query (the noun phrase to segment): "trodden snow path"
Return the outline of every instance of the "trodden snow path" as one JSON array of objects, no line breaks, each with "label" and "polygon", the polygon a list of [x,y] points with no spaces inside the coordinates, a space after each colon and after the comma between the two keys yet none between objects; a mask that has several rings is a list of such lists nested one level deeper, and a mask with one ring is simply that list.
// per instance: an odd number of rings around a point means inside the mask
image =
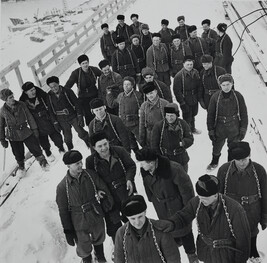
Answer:
[{"label": "trodden snow path", "polygon": [[[57,160],[51,164],[49,172],[43,172],[36,161],[25,177],[19,183],[17,187],[10,197],[0,209],[1,220],[0,225],[0,242],[1,246],[0,255],[0,261],[6,263],[20,262],[25,263],[61,263],[81,262],[76,255],[75,248],[67,245],[62,229],[55,200],[56,186],[65,175],[68,168],[61,161],[62,157],[53,146],[53,152]],[[177,24],[176,19],[178,15],[185,15],[187,24],[196,24],[199,28],[199,36],[202,31],[200,26],[203,19],[211,18],[213,28],[220,22],[225,22],[223,9],[221,1],[187,1],[171,0],[167,1],[155,0],[137,0],[125,13],[126,23],[130,24],[130,13],[138,13],[141,21],[149,24],[151,32],[160,31],[160,20],[166,17],[170,22],[170,28],[175,28]],[[266,88],[259,79],[244,51],[241,46],[235,58],[233,69],[233,74],[235,81],[235,88],[243,94],[248,107],[249,118],[260,118],[267,128],[266,99]],[[202,130],[202,134],[195,136],[195,141],[188,151],[191,159],[189,163],[189,174],[194,185],[198,177],[206,173],[206,167],[211,158],[211,145],[206,128],[206,112],[201,109],[196,119],[196,127]],[[252,153],[252,159],[261,164],[267,169],[267,156],[253,129],[249,125],[247,135],[245,139],[251,143]],[[102,58],[98,42],[89,54],[91,65],[97,65],[101,57]],[[85,159],[90,153],[81,140],[74,134],[74,148],[80,150]],[[259,233],[258,246],[259,250],[265,252],[267,241],[267,231]],[[105,252],[108,262],[111,262],[112,245],[111,239],[107,237],[105,243]],[[136,177],[137,190],[140,194],[145,195],[143,185],[138,166]],[[79,65],[75,64],[60,77],[61,84],[65,84],[72,70]],[[228,33],[233,40],[234,46],[233,51],[238,45],[238,39],[233,29],[229,28]],[[148,203],[147,216],[156,219],[156,214],[150,202]],[[226,147],[224,147],[220,163],[223,164],[227,159]],[[180,251],[183,262],[188,262],[182,247]],[[116,27],[116,21],[109,25],[112,30]],[[196,226],[193,222],[193,229],[196,238]],[[216,174],[217,170],[212,173]]]}]

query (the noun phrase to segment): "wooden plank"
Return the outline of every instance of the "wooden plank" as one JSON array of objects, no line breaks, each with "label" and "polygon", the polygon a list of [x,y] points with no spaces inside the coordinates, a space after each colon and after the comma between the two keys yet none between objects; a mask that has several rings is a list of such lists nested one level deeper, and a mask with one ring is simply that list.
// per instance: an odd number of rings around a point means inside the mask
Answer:
[{"label": "wooden plank", "polygon": [[16,66],[15,71],[19,84],[21,88],[23,84],[23,81],[21,73],[18,66],[17,68]]},{"label": "wooden plank", "polygon": [[11,71],[15,68],[19,66],[20,65],[20,61],[18,60],[14,61],[14,62],[10,64],[6,67],[0,71],[0,78],[1,78]]},{"label": "wooden plank", "polygon": [[55,62],[56,65],[59,64],[59,60],[57,56],[56,57],[57,53],[55,49],[53,50],[52,51],[52,52]]}]

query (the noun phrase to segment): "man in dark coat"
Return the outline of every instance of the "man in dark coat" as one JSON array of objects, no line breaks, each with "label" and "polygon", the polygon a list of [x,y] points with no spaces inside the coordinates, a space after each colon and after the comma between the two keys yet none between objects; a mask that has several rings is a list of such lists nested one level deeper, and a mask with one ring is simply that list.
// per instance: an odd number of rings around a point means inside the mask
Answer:
[{"label": "man in dark coat", "polygon": [[[228,147],[231,142],[235,142],[243,140],[246,134],[248,124],[248,120],[247,109],[244,98],[239,92],[234,90],[233,87],[234,80],[230,74],[226,74],[220,76],[218,80],[221,88],[222,89],[213,94],[210,101],[208,109],[207,121],[207,125],[210,139],[212,142],[213,147],[212,154],[213,155],[211,163],[208,165],[207,170],[211,170],[215,169],[218,165],[219,159],[221,155],[221,151],[227,138]],[[229,161],[231,156],[228,156]]]},{"label": "man in dark coat", "polygon": [[134,179],[136,171],[136,164],[131,158],[129,154],[123,147],[115,146],[110,146],[107,135],[103,132],[93,134],[90,138],[91,144],[95,150],[93,154],[86,158],[86,168],[95,170],[101,178],[107,185],[111,193],[114,200],[114,205],[111,211],[105,213],[105,218],[106,224],[107,234],[112,237],[113,242],[115,242],[115,236],[118,228],[122,225],[121,221],[122,219],[120,215],[121,207],[122,202],[132,195],[135,190]]},{"label": "man in dark coat", "polygon": [[138,91],[134,90],[135,82],[132,77],[125,77],[123,80],[123,89],[124,91],[119,94],[117,98],[110,92],[107,93],[107,102],[110,108],[115,107],[119,109],[119,116],[126,127],[128,131],[130,142],[131,149],[135,152],[138,148],[137,142],[139,139],[139,110],[143,101],[143,95]]},{"label": "man in dark coat", "polygon": [[200,61],[201,57],[205,54],[209,54],[209,51],[208,46],[206,42],[203,38],[197,36],[197,28],[195,25],[191,25],[193,26],[188,27],[188,32],[190,36],[185,42],[185,44],[189,46],[191,50],[195,61],[194,64],[194,68],[198,70],[200,72],[202,68],[202,65]]},{"label": "man in dark coat", "polygon": [[62,137],[60,133],[56,131],[51,119],[48,109],[48,94],[41,89],[37,87],[31,82],[25,82],[22,86],[23,92],[19,100],[24,102],[28,108],[35,120],[38,128],[39,134],[39,142],[41,146],[44,150],[49,161],[53,161],[55,158],[51,151],[51,146],[48,137],[52,138],[51,139],[58,148],[60,152],[64,152],[63,141]]},{"label": "man in dark coat", "polygon": [[161,43],[165,43],[168,48],[169,50],[172,43],[172,37],[175,33],[173,29],[169,28],[168,29],[169,21],[166,19],[162,19],[161,21],[161,25],[162,29],[159,32],[161,36]]},{"label": "man in dark coat", "polygon": [[26,105],[20,101],[15,101],[13,93],[10,89],[2,89],[0,92],[0,99],[5,102],[0,111],[0,141],[3,147],[6,148],[8,147],[8,140],[11,146],[13,154],[18,164],[20,172],[25,172],[25,164],[24,143],[29,150],[38,161],[41,167],[44,168],[48,167],[47,161],[42,153],[42,150],[39,144],[38,140],[39,134],[37,125],[34,119]]},{"label": "man in dark coat", "polygon": [[106,112],[106,107],[104,104],[103,100],[97,98],[92,101],[91,102],[90,106],[95,117],[90,123],[88,129],[89,127],[89,134],[90,136],[95,133],[101,131],[105,131],[108,137],[109,141],[111,145],[121,146],[125,148],[128,152],[131,152],[130,142],[128,133],[127,129],[121,119],[121,118],[115,115],[110,114]]},{"label": "man in dark coat", "polygon": [[196,186],[197,197],[192,198],[182,210],[176,212],[170,219],[175,222],[176,228],[174,229],[180,229],[192,222],[195,218],[198,229],[197,246],[197,255],[199,260],[208,263],[246,263],[250,253],[250,232],[249,225],[246,214],[242,206],[233,199],[219,193],[219,182],[216,176],[205,174],[198,179]]},{"label": "man in dark coat", "polygon": [[98,89],[99,93],[98,97],[102,99],[107,108],[107,111],[112,114],[117,115],[118,115],[118,107],[116,107],[110,108],[107,104],[106,98],[107,92],[108,92],[112,93],[114,97],[117,97],[119,93],[123,91],[122,84],[122,78],[120,74],[111,70],[110,63],[109,61],[105,59],[106,60],[101,60],[98,65],[102,72],[101,76],[98,79]]},{"label": "man in dark coat", "polygon": [[181,38],[181,40],[182,42],[187,40],[189,37],[188,29],[189,25],[186,25],[185,22],[185,16],[182,15],[177,17],[177,20],[179,24],[180,25],[176,27],[174,31],[175,31],[176,34],[180,34]]},{"label": "man in dark coat", "polygon": [[132,28],[133,32],[133,34],[135,34],[140,35],[141,33],[141,27],[143,23],[142,23],[138,21],[139,17],[139,15],[137,14],[131,14],[130,18],[133,23],[129,26]]},{"label": "man in dark coat", "polygon": [[152,44],[152,35],[150,31],[149,33],[149,28],[148,24],[142,24],[141,26],[140,43],[141,44],[145,51],[146,53],[147,51],[147,50]]},{"label": "man in dark coat", "polygon": [[109,29],[109,25],[106,23],[105,23],[101,25],[101,29],[103,30],[103,34],[101,38],[100,39],[100,44],[101,52],[104,58],[108,60],[111,64],[111,59],[112,55],[116,49],[116,42],[115,44],[116,37],[116,33],[114,32],[110,32]]},{"label": "man in dark coat", "polygon": [[200,73],[201,85],[201,91],[200,104],[203,108],[207,110],[209,105],[209,102],[211,97],[216,91],[220,90],[220,86],[218,82],[218,77],[226,73],[225,69],[221,67],[217,66],[214,65],[213,61],[213,57],[210,55],[204,55],[201,57],[201,61],[203,68]]},{"label": "man in dark coat", "polygon": [[183,69],[178,72],[174,78],[173,89],[177,102],[179,103],[183,114],[183,118],[189,125],[193,134],[199,134],[202,132],[195,128],[195,117],[198,112],[198,102],[200,98],[200,79],[199,74],[197,70],[193,68],[194,64],[194,57],[190,56],[185,56],[184,58]]},{"label": "man in dark coat", "polygon": [[76,86],[77,85],[79,101],[87,126],[93,118],[89,107],[90,101],[98,96],[98,91],[96,85],[98,77],[101,75],[101,71],[97,67],[89,66],[89,57],[84,54],[77,58],[80,67],[74,70],[66,83],[64,87],[67,89],[71,89],[76,82]]},{"label": "man in dark coat", "polygon": [[165,117],[163,120],[156,123],[153,128],[151,138],[151,148],[155,150],[157,153],[167,157],[172,161],[175,161],[182,165],[186,172],[188,172],[188,167],[189,157],[186,149],[190,147],[193,143],[194,139],[189,126],[186,121],[179,118],[179,112],[178,105],[174,103],[168,103],[164,108]]},{"label": "man in dark coat", "polygon": [[178,34],[174,34],[176,35],[172,35],[172,45],[170,49],[170,58],[171,72],[171,76],[174,77],[183,67],[183,61],[185,56],[192,56],[192,52],[189,46],[185,45],[182,41],[181,43],[181,36]]},{"label": "man in dark coat", "polygon": [[226,71],[227,73],[231,74],[232,70],[231,71],[232,63],[234,59],[232,55],[232,47],[233,45],[231,39],[228,34],[226,34],[227,25],[224,23],[219,23],[217,27],[219,37],[218,38],[215,45],[215,57],[214,64],[223,67]]},{"label": "man in dark coat", "polygon": [[[152,149],[144,148],[136,152],[136,159],[140,162],[141,172],[146,193],[149,201],[152,202],[159,219],[167,219],[183,208],[194,195],[193,186],[189,176],[184,170],[181,165],[176,162],[171,161],[167,158],[157,154]],[[172,234],[177,244],[182,243],[187,254],[190,263],[196,262],[197,257],[195,251],[194,237],[192,231],[192,224],[190,223],[182,229],[173,232]]]},{"label": "man in dark coat", "polygon": [[140,72],[140,68],[136,57],[134,53],[131,49],[127,48],[126,47],[126,41],[124,37],[117,37],[116,39],[116,43],[118,47],[118,49],[113,53],[112,58],[112,70],[120,74],[123,78],[127,76],[130,76],[135,78],[140,77],[141,73]]},{"label": "man in dark coat", "polygon": [[117,16],[118,24],[116,27],[116,31],[115,29],[116,36],[121,38],[122,36],[125,40],[126,47],[127,46],[129,46],[130,42],[130,38],[134,33],[132,27],[126,24],[125,21],[125,16],[123,15],[119,15]]},{"label": "man in dark coat", "polygon": [[[131,43],[130,47],[129,47],[134,53],[137,59],[137,61],[139,65],[140,71],[146,66],[146,54],[145,50],[141,44],[140,46],[140,36],[136,34],[135,34],[130,37]],[[138,83],[140,82],[140,78],[137,82]]]},{"label": "man in dark coat", "polygon": [[210,28],[211,22],[209,19],[204,19],[201,24],[202,24],[203,30],[203,32],[201,36],[206,42],[208,46],[210,56],[211,55],[214,59],[215,57],[215,44],[218,38],[218,35],[216,31]]},{"label": "man in dark coat", "polygon": [[63,162],[69,168],[66,175],[57,186],[56,197],[56,202],[58,206],[60,217],[67,243],[71,246],[76,246],[77,255],[82,258],[82,263],[89,263],[93,262],[91,253],[93,244],[98,262],[107,262],[104,254],[103,243],[105,239],[104,212],[108,212],[113,207],[113,199],[106,185],[93,169],[82,169],[82,156],[80,152],[75,150],[72,150],[65,153],[63,157]]},{"label": "man in dark coat", "polygon": [[48,92],[48,107],[50,114],[52,120],[55,128],[59,133],[62,128],[64,140],[69,150],[73,149],[72,132],[71,128],[73,127],[78,134],[78,137],[84,141],[87,147],[89,147],[89,137],[88,133],[84,129],[84,123],[81,106],[78,99],[75,94],[71,89],[67,89],[59,85],[59,78],[55,76],[50,76],[46,81],[47,85],[52,89]]},{"label": "man in dark coat", "polygon": [[115,256],[115,263],[125,263],[129,262],[134,263],[149,263],[147,262],[160,263],[164,262],[173,263],[180,263],[180,253],[170,233],[166,233],[165,230],[170,223],[164,220],[154,220],[146,217],[146,212],[147,206],[142,195],[134,195],[124,202],[122,209],[124,215],[128,218],[129,222],[128,222],[118,230],[116,237],[115,248],[114,252]]},{"label": "man in dark coat", "polygon": [[227,196],[231,197],[242,205],[246,212],[250,227],[251,235],[251,239],[250,262],[262,262],[256,246],[257,236],[259,232],[258,225],[260,223],[263,231],[267,226],[267,175],[264,167],[250,159],[250,148],[249,143],[243,141],[243,142],[232,143],[229,150],[230,154],[233,159],[232,161],[224,164],[218,170],[217,176],[220,181],[220,192]]}]

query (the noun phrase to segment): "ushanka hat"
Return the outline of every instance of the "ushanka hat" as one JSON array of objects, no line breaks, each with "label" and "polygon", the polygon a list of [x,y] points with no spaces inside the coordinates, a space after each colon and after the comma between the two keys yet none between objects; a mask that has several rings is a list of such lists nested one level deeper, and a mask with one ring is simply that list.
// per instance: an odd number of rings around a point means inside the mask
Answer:
[{"label": "ushanka hat", "polygon": [[201,58],[201,63],[209,63],[213,62],[213,57],[207,54],[204,54]]},{"label": "ushanka hat", "polygon": [[115,40],[116,44],[118,44],[124,42],[125,42],[125,38],[121,36],[119,38],[118,36]]},{"label": "ushanka hat", "polygon": [[200,176],[196,184],[196,191],[199,196],[208,197],[217,194],[219,191],[219,182],[218,178],[212,175],[204,174],[206,175]]},{"label": "ushanka hat", "polygon": [[187,33],[191,33],[196,30],[197,30],[197,27],[194,25],[190,25],[192,26],[189,26],[187,30],[189,32]]},{"label": "ushanka hat", "polygon": [[181,15],[182,16],[178,16],[177,19],[178,23],[180,20],[185,20],[185,16]]},{"label": "ushanka hat", "polygon": [[143,77],[146,77],[148,75],[154,76],[154,72],[155,73],[153,69],[149,67],[146,67],[142,69],[141,73]]},{"label": "ushanka hat", "polygon": [[4,90],[3,88],[0,92],[0,99],[4,101],[7,101],[7,98],[13,94],[13,93],[10,89],[6,88]]},{"label": "ushanka hat", "polygon": [[103,100],[99,98],[94,98],[90,103],[90,107],[91,109],[95,109],[101,107],[105,105]]},{"label": "ushanka hat", "polygon": [[161,34],[159,33],[153,33],[152,35],[152,39],[153,37],[157,37],[161,38]]},{"label": "ushanka hat", "polygon": [[175,103],[168,103],[164,108],[165,115],[167,113],[174,113],[179,115],[179,109],[177,104]]},{"label": "ushanka hat", "polygon": [[153,82],[149,82],[147,83],[143,86],[142,90],[144,94],[147,94],[153,91],[154,90],[156,90],[156,86]]},{"label": "ushanka hat", "polygon": [[117,20],[125,20],[125,16],[123,15],[118,15],[117,18]]},{"label": "ushanka hat", "polygon": [[142,24],[141,26],[141,30],[145,29],[149,30],[149,28],[148,24]]},{"label": "ushanka hat", "polygon": [[168,26],[169,25],[169,21],[166,19],[162,19],[161,22],[161,24]]},{"label": "ushanka hat", "polygon": [[173,35],[172,36],[172,40],[177,39],[181,39],[180,33],[179,35],[178,33]]},{"label": "ushanka hat", "polygon": [[153,161],[157,159],[158,158],[158,154],[153,150],[149,148],[145,147],[141,149],[140,149],[135,152],[137,161]]},{"label": "ushanka hat", "polygon": [[23,91],[27,91],[33,88],[34,87],[35,87],[34,83],[33,83],[29,81],[25,82],[22,86],[22,89]]},{"label": "ushanka hat", "polygon": [[108,24],[106,23],[105,23],[101,25],[101,29],[108,28],[109,28]]},{"label": "ushanka hat", "polygon": [[193,61],[196,59],[191,55],[186,55],[185,57],[184,55],[183,63],[187,61]]},{"label": "ushanka hat", "polygon": [[80,55],[77,59],[78,63],[80,64],[84,61],[89,61],[89,59],[87,55],[84,54]]},{"label": "ushanka hat", "polygon": [[106,59],[104,59],[100,61],[98,65],[100,69],[102,69],[108,65],[110,65],[110,62]]},{"label": "ushanka hat", "polygon": [[232,158],[236,160],[240,160],[248,157],[249,156],[251,151],[249,143],[244,141],[240,141],[242,142],[234,142],[230,144],[229,149],[229,153]]},{"label": "ushanka hat", "polygon": [[202,25],[206,24],[210,25],[211,24],[211,20],[207,19],[204,19],[201,24]]},{"label": "ushanka hat", "polygon": [[103,140],[103,139],[107,139],[108,141],[108,137],[106,133],[107,132],[101,131],[94,133],[90,136],[89,140],[91,145],[94,146],[95,146],[97,142]]},{"label": "ushanka hat", "polygon": [[122,203],[122,214],[127,217],[133,216],[141,213],[147,210],[147,206],[143,196],[139,195],[132,195],[132,196],[128,198],[125,202]]},{"label": "ushanka hat", "polygon": [[232,83],[234,83],[234,81],[232,75],[228,73],[225,74],[220,76],[219,75],[218,80],[219,84],[221,84],[226,81],[228,81]]},{"label": "ushanka hat", "polygon": [[227,24],[223,23],[219,23],[217,26],[217,28],[220,32],[224,33],[225,32],[227,28]]},{"label": "ushanka hat", "polygon": [[75,163],[76,163],[81,160],[82,160],[83,156],[82,155],[79,151],[75,150],[71,150],[67,152],[66,152],[63,157],[63,161],[65,165],[69,165]]},{"label": "ushanka hat", "polygon": [[59,78],[55,76],[50,76],[52,77],[47,78],[46,83],[48,85],[51,83],[55,83],[59,84]]}]

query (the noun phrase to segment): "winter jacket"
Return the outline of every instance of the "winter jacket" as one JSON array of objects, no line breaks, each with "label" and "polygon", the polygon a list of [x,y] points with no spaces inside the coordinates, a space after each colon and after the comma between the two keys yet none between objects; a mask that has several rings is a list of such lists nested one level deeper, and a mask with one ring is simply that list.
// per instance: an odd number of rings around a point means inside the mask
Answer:
[{"label": "winter jacket", "polygon": [[112,55],[116,49],[116,45],[115,40],[116,40],[116,36],[115,32],[111,33],[111,32],[106,33],[108,34],[103,34],[103,35],[100,39],[100,46],[102,54],[105,59],[110,60],[110,59]]},{"label": "winter jacket", "polygon": [[121,119],[117,116],[112,114],[106,113],[106,117],[101,121],[95,118],[90,122],[89,127],[89,136],[99,131],[105,131],[108,136],[109,140],[109,141],[111,145],[122,146],[129,152],[131,151],[129,138],[127,130]]},{"label": "winter jacket", "polygon": [[137,59],[137,61],[139,65],[140,71],[145,67],[146,67],[146,52],[142,45],[138,45],[138,46],[132,44],[131,43],[130,48],[134,53]]},{"label": "winter jacket", "polygon": [[107,99],[108,105],[110,108],[119,107],[119,116],[126,127],[132,128],[133,127],[139,127],[139,110],[143,101],[143,95],[139,92],[135,90],[133,90],[128,94],[124,93],[126,92],[121,92],[116,99],[115,99],[112,93],[107,94]]},{"label": "winter jacket", "polygon": [[161,220],[156,221],[152,219],[146,219],[150,220],[145,223],[144,227],[146,227],[145,231],[142,237],[139,239],[136,234],[129,222],[119,228],[116,235],[114,254],[114,262],[119,263],[127,263],[125,262],[134,263],[161,263],[163,262],[160,255],[161,252],[165,262],[170,263],[180,263],[180,254],[177,246],[175,242],[170,233],[163,232],[164,228],[170,223],[165,221]]},{"label": "winter jacket", "polygon": [[81,67],[78,68],[73,71],[70,76],[64,87],[67,89],[71,89],[75,83],[76,83],[78,91],[78,97],[81,98],[92,98],[97,97],[98,93],[96,85],[97,81],[97,79],[102,73],[97,67],[89,66],[88,71],[89,72],[84,72]]},{"label": "winter jacket", "polygon": [[168,48],[170,48],[172,41],[172,37],[175,33],[173,29],[168,28],[165,30],[161,29],[159,32],[161,35],[161,43],[165,43]]},{"label": "winter jacket", "polygon": [[48,92],[48,107],[51,118],[53,122],[53,123],[57,121],[68,121],[72,120],[78,116],[78,115],[82,116],[82,112],[80,104],[78,99],[75,94],[71,89],[67,89],[61,86],[61,91],[59,97],[58,97],[51,91]]},{"label": "winter jacket", "polygon": [[219,169],[217,176],[220,181],[220,192],[232,198],[241,204],[245,210],[247,215],[250,226],[251,234],[252,237],[256,236],[259,231],[257,226],[259,222],[263,225],[267,225],[267,177],[265,169],[259,164],[255,162],[250,161],[249,165],[243,170],[239,171],[236,166],[234,161],[223,164]]},{"label": "winter jacket", "polygon": [[[189,224],[195,218],[196,218],[198,229],[198,235],[196,243],[198,259],[206,263],[246,263],[247,260],[250,254],[250,231],[248,221],[243,207],[234,200],[226,196],[219,194],[218,204],[212,216],[210,217],[209,212],[210,208],[204,206],[200,201],[198,196],[191,199],[188,203],[182,210],[177,212],[171,219],[175,222],[177,229],[184,227],[184,225]],[[215,240],[219,240],[216,243]],[[232,249],[237,249],[237,251]]]},{"label": "winter jacket", "polygon": [[24,92],[22,94],[19,100],[24,102],[33,116],[37,125],[39,132],[40,136],[49,135],[49,134],[53,134],[55,131],[48,109],[48,94],[41,89],[37,87],[35,87],[36,91],[36,97],[33,99],[29,99],[28,95]]},{"label": "winter jacket", "polygon": [[0,140],[7,139],[11,141],[23,141],[31,135],[33,130],[37,129],[37,125],[32,115],[24,103],[20,101],[15,101],[14,108],[10,108],[5,102],[0,111]]},{"label": "winter jacket", "polygon": [[188,30],[189,25],[185,25],[183,26],[177,26],[175,29],[175,34],[180,34],[181,40],[181,41],[185,41],[189,38],[189,34],[187,30]]},{"label": "winter jacket", "polygon": [[[172,93],[171,92],[170,87],[167,86],[164,82],[157,80],[154,79],[153,82],[155,84],[159,97],[163,99],[169,101],[167,102],[171,102],[173,101],[172,97]],[[139,88],[141,93],[143,93],[143,86],[145,85],[140,85]],[[146,99],[145,95],[144,94],[144,99]]]},{"label": "winter jacket", "polygon": [[203,55],[205,54],[209,54],[209,51],[208,46],[206,42],[203,38],[198,37],[194,38],[189,37],[185,42],[185,44],[189,46],[192,52],[192,55],[195,57],[194,68],[198,70],[202,69],[202,64],[200,60]]},{"label": "winter jacket", "polygon": [[217,38],[217,40],[215,46],[215,56],[214,64],[220,66],[224,68],[226,68],[226,66],[232,63],[234,59],[232,55],[232,47],[233,45],[230,37],[226,34],[225,34]]},{"label": "winter jacket", "polygon": [[210,100],[208,109],[207,122],[208,131],[214,130],[218,136],[220,131],[217,124],[222,124],[228,127],[232,127],[232,129],[237,130],[237,135],[242,131],[246,132],[248,124],[248,120],[247,109],[243,96],[239,92],[232,89],[231,93],[229,98],[224,98],[221,90],[213,94]]},{"label": "winter jacket", "polygon": [[104,101],[105,105],[107,105],[106,98],[107,90],[105,89],[110,88],[112,88],[113,91],[116,92],[115,91],[119,93],[123,91],[123,81],[121,75],[115,72],[111,71],[110,74],[109,74],[106,76],[102,73],[100,77],[98,79],[98,93],[99,91],[98,97],[102,99]]},{"label": "winter jacket", "polygon": [[183,69],[179,71],[176,75],[174,79],[173,90],[177,101],[180,105],[187,104],[191,106],[197,104],[200,98],[200,79],[199,74],[197,70],[193,68],[190,72],[188,71],[183,68]]},{"label": "winter jacket", "polygon": [[134,23],[129,26],[132,28],[133,34],[135,34],[140,35],[141,33],[141,25],[144,23],[142,23],[138,21],[138,23],[137,21],[134,25]]},{"label": "winter jacket", "polygon": [[[77,179],[70,175],[69,170],[66,175],[57,186],[56,195],[56,202],[59,209],[59,213],[61,221],[64,231],[82,231],[82,230],[94,233],[95,229],[99,227],[103,221],[103,211],[101,206],[96,198],[96,195],[99,190],[105,191],[106,196],[109,206],[104,208],[110,210],[113,204],[113,199],[106,185],[94,170],[87,170],[83,170],[79,178],[79,182]],[[95,184],[93,186],[92,180]],[[82,206],[83,206],[85,210],[84,212]]]},{"label": "winter jacket", "polygon": [[146,53],[147,51],[147,50],[152,44],[152,35],[149,31],[147,35],[144,35],[141,31],[140,39],[140,43],[143,47]]},{"label": "winter jacket", "polygon": [[201,36],[206,42],[209,50],[209,54],[214,57],[215,57],[215,45],[218,38],[219,37],[216,31],[212,29],[207,30],[209,31],[203,31],[202,35]]},{"label": "winter jacket", "polygon": [[171,72],[172,76],[175,77],[176,73],[180,71],[183,67],[183,60],[185,56],[192,55],[192,52],[189,46],[188,46],[183,43],[181,43],[177,50],[175,46],[171,46],[170,53]]},{"label": "winter jacket", "polygon": [[112,70],[120,74],[123,78],[127,76],[131,76],[135,78],[136,74],[140,73],[140,70],[138,62],[136,57],[134,53],[131,49],[125,48],[122,50],[117,49],[113,54],[112,57]]},{"label": "winter jacket", "polygon": [[153,127],[156,122],[161,120],[164,119],[164,108],[168,103],[169,102],[165,100],[158,97],[156,101],[156,102],[145,101],[141,106],[140,110],[139,127],[139,138],[140,144],[143,148],[145,146],[150,146],[151,134]]},{"label": "winter jacket", "polygon": [[221,67],[212,65],[212,68],[208,69],[209,70],[202,69],[200,73],[201,87],[201,100],[203,100],[204,104],[206,109],[208,109],[210,99],[213,94],[217,91],[221,89],[219,84],[218,81],[218,77],[226,73],[225,69]]},{"label": "winter jacket", "polygon": [[[179,163],[183,166],[187,164],[189,160],[189,157],[186,149],[190,147],[193,143],[194,139],[189,126],[187,122],[177,117],[176,123],[169,125],[166,119],[160,121],[155,124],[152,131],[151,138],[151,148],[157,151],[158,154],[165,156],[171,160]],[[173,127],[175,124],[175,130]]]},{"label": "winter jacket", "polygon": [[148,49],[146,55],[146,65],[151,68],[156,72],[165,72],[169,71],[169,53],[167,47],[164,43],[160,43],[159,47],[154,46],[156,45],[151,45]]},{"label": "winter jacket", "polygon": [[125,24],[122,26],[118,24],[116,27],[116,28],[115,32],[117,37],[124,37],[125,39],[126,46],[128,46],[130,43],[130,38],[134,33],[132,27],[126,24]]},{"label": "winter jacket", "polygon": [[126,188],[126,183],[129,179],[133,184],[136,171],[136,164],[131,158],[129,154],[123,147],[115,146],[110,146],[110,150],[111,156],[110,163],[100,157],[98,153],[94,152],[93,154],[86,158],[86,169],[92,169],[96,171],[101,178],[107,185],[114,199],[114,203],[119,203],[120,207],[121,202],[126,200],[128,197],[128,191]]},{"label": "winter jacket", "polygon": [[[163,156],[158,156],[158,165],[152,176],[148,171],[146,171],[141,167],[141,173],[143,180],[144,187],[149,201],[152,202],[155,209],[157,213],[159,219],[167,219],[172,216],[178,211],[182,209],[189,201],[190,199],[194,197],[194,192],[192,183],[190,178],[181,165],[175,162],[171,161],[167,158]],[[186,226],[171,233],[175,237],[182,237],[188,234],[192,230],[192,226],[190,222]]]}]

